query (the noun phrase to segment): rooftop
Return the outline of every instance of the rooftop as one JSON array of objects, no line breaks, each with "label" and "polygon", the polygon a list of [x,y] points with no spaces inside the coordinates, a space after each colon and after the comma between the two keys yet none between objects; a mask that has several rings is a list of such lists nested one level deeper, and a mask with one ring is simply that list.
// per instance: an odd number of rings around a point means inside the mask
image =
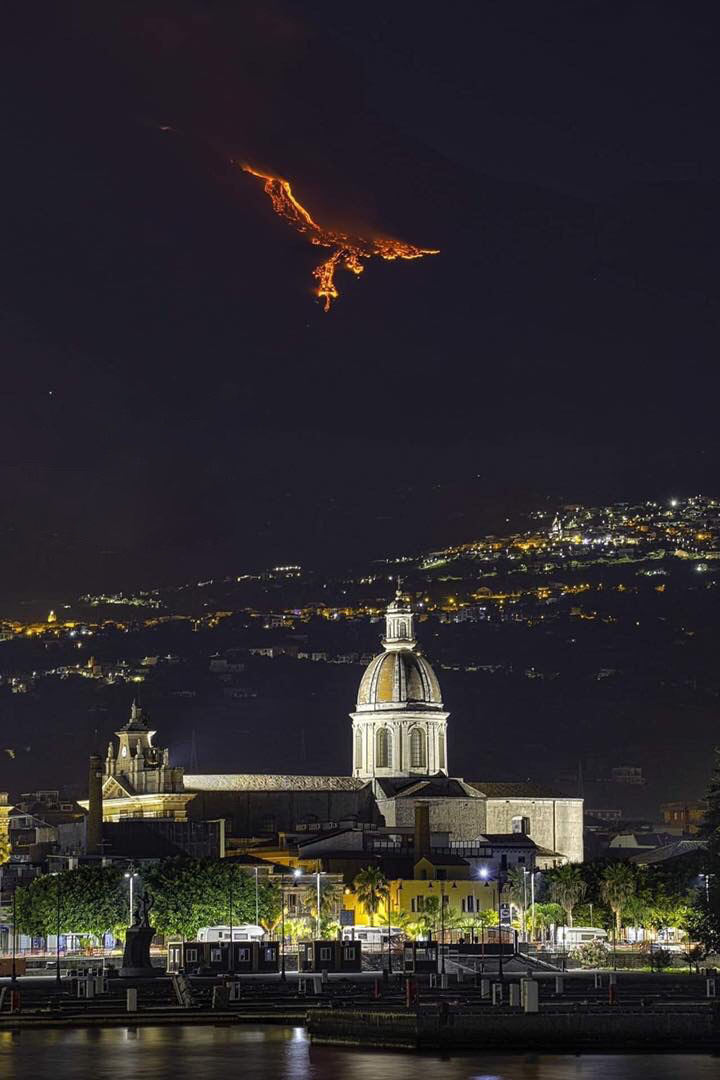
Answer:
[{"label": "rooftop", "polygon": [[470,780],[465,783],[490,798],[544,798],[567,799],[581,799],[579,795],[567,793],[540,783],[529,781],[516,782],[512,781],[493,782]]},{"label": "rooftop", "polygon": [[368,780],[345,776],[318,776],[267,774],[186,774],[184,778],[185,790],[193,791],[357,791],[368,785]]}]

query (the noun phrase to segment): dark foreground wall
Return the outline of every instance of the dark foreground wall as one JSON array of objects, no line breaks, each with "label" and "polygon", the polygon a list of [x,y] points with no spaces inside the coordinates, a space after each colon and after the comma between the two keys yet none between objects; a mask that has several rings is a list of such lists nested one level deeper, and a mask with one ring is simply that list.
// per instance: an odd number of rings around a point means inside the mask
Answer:
[{"label": "dark foreground wall", "polygon": [[626,1050],[690,1052],[720,1050],[720,1007],[713,1002],[632,1008],[617,1006],[594,1006],[584,1007],[544,1006],[537,1015],[488,1006],[483,1012],[451,1009],[444,1024],[437,1007],[421,1008],[417,1013],[406,1011],[344,1011],[335,1013],[311,1009],[308,1013],[308,1030],[313,1042],[407,1048],[490,1049],[510,1052],[534,1050],[591,1050],[614,1051]]}]

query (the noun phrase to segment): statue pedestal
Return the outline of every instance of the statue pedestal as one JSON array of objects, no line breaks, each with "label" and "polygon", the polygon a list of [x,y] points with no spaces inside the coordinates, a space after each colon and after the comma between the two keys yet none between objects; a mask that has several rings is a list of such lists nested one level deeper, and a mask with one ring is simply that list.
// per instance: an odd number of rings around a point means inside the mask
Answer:
[{"label": "statue pedestal", "polygon": [[118,975],[122,978],[144,978],[160,976],[165,973],[160,969],[153,967],[150,960],[150,945],[155,933],[153,927],[133,926],[127,929],[122,966]]}]

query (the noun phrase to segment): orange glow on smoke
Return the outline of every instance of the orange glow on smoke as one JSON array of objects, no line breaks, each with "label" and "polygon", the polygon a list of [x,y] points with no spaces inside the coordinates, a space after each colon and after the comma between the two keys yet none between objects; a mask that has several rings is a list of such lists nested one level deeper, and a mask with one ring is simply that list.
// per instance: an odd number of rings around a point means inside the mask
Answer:
[{"label": "orange glow on smoke", "polygon": [[335,281],[335,272],[339,264],[357,276],[365,269],[362,260],[376,256],[387,260],[419,258],[426,255],[439,254],[438,250],[421,248],[405,242],[386,237],[368,238],[346,234],[319,225],[293,195],[291,184],[286,180],[257,170],[245,163],[242,168],[246,172],[264,181],[264,191],[270,198],[274,211],[307,237],[315,245],[332,249],[330,256],[317,266],[313,272],[316,283],[315,293],[324,303],[324,311],[328,311],[332,301],[339,296]]}]

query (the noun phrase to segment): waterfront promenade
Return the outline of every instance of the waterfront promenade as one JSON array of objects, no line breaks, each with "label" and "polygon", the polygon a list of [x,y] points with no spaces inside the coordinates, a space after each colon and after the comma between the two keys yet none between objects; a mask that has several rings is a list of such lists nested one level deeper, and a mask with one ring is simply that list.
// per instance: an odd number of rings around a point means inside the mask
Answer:
[{"label": "waterfront promenade", "polygon": [[305,1027],[313,1043],[408,1049],[466,1049],[482,1047],[504,1050],[634,1050],[675,1051],[684,1049],[720,1051],[720,1010],[713,980],[701,975],[658,975],[625,973],[612,982],[608,974],[540,975],[533,978],[538,990],[538,1012],[527,1014],[519,1001],[519,977],[450,984],[445,989],[422,979],[411,994],[402,976],[384,980],[369,972],[360,975],[302,979],[294,974],[284,983],[278,976],[179,980],[166,977],[134,981],[107,978],[89,997],[77,979],[64,979],[59,987],[51,976],[0,980],[0,1032],[52,1028],[200,1025],[290,1024]]}]

